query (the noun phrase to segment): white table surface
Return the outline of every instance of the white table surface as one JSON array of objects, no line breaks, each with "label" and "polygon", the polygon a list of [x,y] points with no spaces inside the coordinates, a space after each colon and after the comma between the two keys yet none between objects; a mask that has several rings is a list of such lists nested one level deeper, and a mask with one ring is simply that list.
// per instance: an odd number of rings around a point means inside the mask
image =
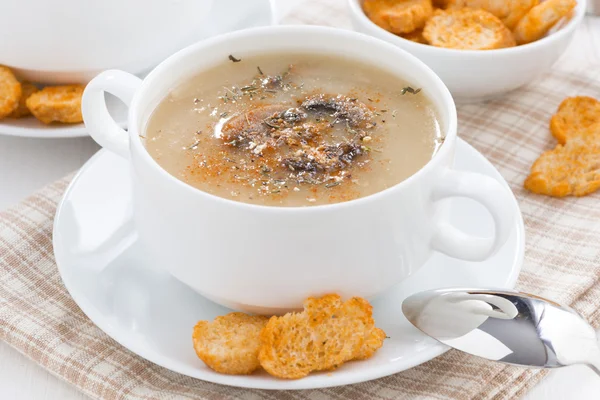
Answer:
[{"label": "white table surface", "polygon": [[[100,148],[89,138],[47,140],[9,137],[0,135],[0,210],[14,204],[43,186],[77,169]],[[88,399],[73,387],[55,377],[4,343],[0,341],[0,400],[43,400],[50,399],[71,400]],[[553,371],[544,381],[529,392],[525,399],[530,400],[594,399],[600,396],[600,379],[586,368],[576,366]],[[588,17],[580,28],[568,51],[559,62],[565,65],[581,65],[590,62],[600,65],[600,18]],[[278,12],[280,16],[301,0],[277,0]]]}]

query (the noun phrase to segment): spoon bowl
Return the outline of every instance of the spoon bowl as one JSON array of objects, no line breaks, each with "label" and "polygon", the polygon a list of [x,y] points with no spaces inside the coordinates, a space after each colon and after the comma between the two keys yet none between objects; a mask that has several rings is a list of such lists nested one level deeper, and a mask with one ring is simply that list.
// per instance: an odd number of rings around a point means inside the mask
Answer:
[{"label": "spoon bowl", "polygon": [[453,288],[433,290],[417,293],[405,299],[402,305],[403,312],[409,321],[421,331],[444,344],[464,352],[491,360],[521,366],[543,368],[554,368],[577,364],[586,364],[600,375],[600,352],[595,331],[584,319],[573,310],[549,300],[533,295],[514,291]]}]

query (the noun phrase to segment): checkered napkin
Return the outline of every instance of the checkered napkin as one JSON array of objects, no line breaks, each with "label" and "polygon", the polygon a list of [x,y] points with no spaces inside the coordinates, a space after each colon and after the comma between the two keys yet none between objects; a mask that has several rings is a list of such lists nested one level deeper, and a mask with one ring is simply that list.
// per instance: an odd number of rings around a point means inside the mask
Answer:
[{"label": "checkered napkin", "polygon": [[[13,208],[0,213],[0,338],[57,376],[69,382],[93,398],[104,399],[286,399],[290,400],[319,399],[513,399],[521,396],[544,377],[545,371],[526,370],[492,363],[453,351],[408,371],[370,382],[329,389],[281,392],[232,388],[198,380],[174,373],[144,360],[117,344],[87,319],[68,294],[57,271],[52,249],[52,227],[56,206],[72,175],[50,185]],[[541,76],[538,81],[501,99],[482,104],[459,106],[459,135],[483,153],[498,168],[517,196],[525,219],[527,243],[524,267],[517,285],[518,289],[548,297],[579,310],[596,328],[600,325],[600,218],[600,195],[596,194],[587,197],[558,199],[533,195],[521,187],[532,161],[543,151],[556,145],[547,128],[550,116],[564,97],[577,94],[597,96],[600,92],[600,68],[588,68],[589,72],[554,70]],[[347,20],[342,0],[322,0],[303,7],[287,22],[345,25]]]}]

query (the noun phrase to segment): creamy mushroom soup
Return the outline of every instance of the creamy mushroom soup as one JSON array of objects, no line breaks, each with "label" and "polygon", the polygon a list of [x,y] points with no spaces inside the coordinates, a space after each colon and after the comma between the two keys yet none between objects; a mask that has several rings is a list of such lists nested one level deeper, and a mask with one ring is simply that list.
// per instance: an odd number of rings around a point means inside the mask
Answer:
[{"label": "creamy mushroom soup", "polygon": [[231,200],[267,206],[310,206],[344,202],[373,194],[394,186],[416,172],[429,161],[443,141],[438,115],[425,88],[421,88],[377,67],[335,56],[298,54],[271,54],[240,59],[232,55],[220,65],[197,75],[173,90],[155,109],[145,130],[146,148],[159,165],[175,177],[202,191]]}]

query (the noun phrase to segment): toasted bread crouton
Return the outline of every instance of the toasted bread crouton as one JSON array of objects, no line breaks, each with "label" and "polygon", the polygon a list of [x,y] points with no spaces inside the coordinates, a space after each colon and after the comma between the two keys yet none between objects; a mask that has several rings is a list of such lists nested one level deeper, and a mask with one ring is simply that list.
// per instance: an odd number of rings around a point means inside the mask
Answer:
[{"label": "toasted bread crouton", "polygon": [[22,93],[22,89],[21,85],[9,68],[0,65],[0,119],[7,116],[17,109]]},{"label": "toasted bread crouton", "polygon": [[489,12],[479,9],[464,8],[457,10],[438,10],[427,22],[423,31],[423,36],[433,46],[457,49],[483,50],[496,49],[514,46],[515,42],[510,30],[496,17]]},{"label": "toasted bread crouton", "polygon": [[583,196],[600,189],[600,129],[583,136],[570,138],[565,145],[559,145],[554,149],[543,153],[533,165],[530,174],[523,183],[525,188],[535,193],[556,197],[562,197],[570,195]]},{"label": "toasted bread crouton", "polygon": [[304,304],[304,311],[300,313],[289,313],[281,317],[272,317],[261,334],[262,347],[259,352],[260,364],[268,373],[277,377],[289,379],[298,379],[307,375],[312,371],[333,370],[349,360],[369,358],[383,343],[385,333],[374,326],[371,305],[364,299],[355,297],[343,303],[339,295],[327,295],[318,299],[309,297]]},{"label": "toasted bread crouton", "polygon": [[593,130],[587,129],[595,125],[600,132],[600,101],[591,97],[581,96],[573,97],[567,98],[560,104],[556,113],[550,120],[550,129],[553,135],[561,144],[565,144],[570,138],[593,132]]},{"label": "toasted bread crouton", "polygon": [[80,85],[67,85],[63,86],[49,86],[33,94],[26,99],[26,103],[27,107],[36,118],[42,122],[48,124],[52,122],[71,123],[78,123],[82,122],[81,101],[84,87]]},{"label": "toasted bread crouton", "polygon": [[433,0],[432,2],[434,7],[444,9],[448,7],[452,0]]},{"label": "toasted bread crouton", "polygon": [[569,15],[576,5],[576,0],[547,0],[532,8],[519,22],[513,31],[517,44],[526,44],[537,40],[541,38],[557,23],[563,18]]},{"label": "toasted bread crouton", "polygon": [[229,374],[249,374],[259,368],[258,352],[260,347],[260,333],[268,321],[268,317],[258,316],[252,316],[242,313],[234,312],[223,316],[217,317],[213,322],[199,321],[194,328],[192,337],[195,351],[199,358],[210,368],[220,373]]},{"label": "toasted bread crouton", "polygon": [[500,19],[509,29],[513,29],[519,21],[528,11],[539,3],[539,0],[451,0],[447,8],[454,9],[461,9],[467,7],[477,9],[482,9],[489,12]]},{"label": "toasted bread crouton", "polygon": [[353,360],[364,360],[370,358],[380,348],[381,348],[386,337],[386,333],[382,329],[378,328],[374,328],[367,332],[367,336],[365,338],[365,342],[359,352]]},{"label": "toasted bread crouton", "polygon": [[422,30],[417,30],[410,33],[401,35],[403,38],[414,42],[424,44],[428,44],[427,40],[424,38]]},{"label": "toasted bread crouton", "polygon": [[22,89],[22,94],[20,98],[18,106],[8,117],[15,118],[20,118],[25,117],[31,115],[30,111],[26,105],[26,100],[34,93],[39,91],[38,87],[31,83],[27,82],[23,82],[21,85]]},{"label": "toasted bread crouton", "polygon": [[433,13],[432,0],[366,0],[363,4],[363,9],[368,17],[376,24],[384,29],[396,34],[405,34],[423,28],[427,20]]}]

